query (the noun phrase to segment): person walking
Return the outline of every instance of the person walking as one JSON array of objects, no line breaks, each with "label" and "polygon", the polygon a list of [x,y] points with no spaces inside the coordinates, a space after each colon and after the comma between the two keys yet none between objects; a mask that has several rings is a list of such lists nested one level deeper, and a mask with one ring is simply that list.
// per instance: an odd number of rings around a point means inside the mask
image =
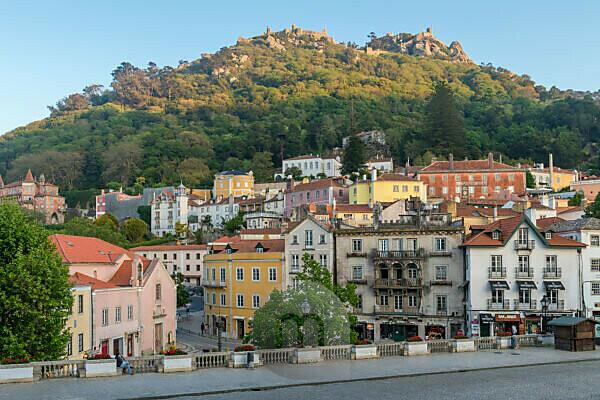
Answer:
[{"label": "person walking", "polygon": [[201,324],[201,332],[202,336],[204,336],[205,330],[205,325],[203,321]]}]

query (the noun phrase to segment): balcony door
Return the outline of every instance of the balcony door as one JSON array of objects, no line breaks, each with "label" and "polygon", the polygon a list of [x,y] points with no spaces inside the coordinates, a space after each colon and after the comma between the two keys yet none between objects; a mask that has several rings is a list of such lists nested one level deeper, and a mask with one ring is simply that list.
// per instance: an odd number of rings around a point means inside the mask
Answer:
[{"label": "balcony door", "polygon": [[526,228],[519,228],[518,235],[518,242],[522,244],[524,244],[528,243],[528,229]]},{"label": "balcony door", "polygon": [[548,255],[550,256],[546,256],[546,271],[552,273],[556,273],[557,271],[557,256],[553,255]]},{"label": "balcony door", "polygon": [[498,274],[501,273],[502,269],[502,255],[492,255],[491,258],[491,271]]},{"label": "balcony door", "polygon": [[492,303],[495,304],[499,305],[503,304],[504,300],[504,290],[500,290],[496,289],[494,290],[492,290]]},{"label": "balcony door", "polygon": [[519,262],[518,269],[519,273],[524,274],[528,273],[529,271],[529,256],[525,255],[521,255],[519,256],[518,257],[518,264]]},{"label": "balcony door", "polygon": [[410,238],[406,239],[406,250],[409,251],[416,251],[417,249],[417,239],[415,238]]}]

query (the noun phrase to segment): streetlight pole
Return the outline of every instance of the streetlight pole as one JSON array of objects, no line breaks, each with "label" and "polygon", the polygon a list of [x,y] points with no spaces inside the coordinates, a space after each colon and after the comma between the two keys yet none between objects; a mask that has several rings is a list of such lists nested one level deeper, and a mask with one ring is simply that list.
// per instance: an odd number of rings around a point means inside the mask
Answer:
[{"label": "streetlight pole", "polygon": [[546,333],[545,321],[548,308],[548,299],[546,295],[544,295],[540,302],[542,307],[542,312],[541,327],[542,333]]}]

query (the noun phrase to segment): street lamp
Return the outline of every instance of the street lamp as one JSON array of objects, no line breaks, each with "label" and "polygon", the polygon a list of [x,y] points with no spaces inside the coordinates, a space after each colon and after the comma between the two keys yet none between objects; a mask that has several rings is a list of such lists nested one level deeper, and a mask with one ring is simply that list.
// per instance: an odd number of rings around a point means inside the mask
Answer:
[{"label": "street lamp", "polygon": [[544,323],[546,318],[549,302],[548,297],[545,295],[544,295],[540,302],[542,307],[542,319],[541,323],[542,327],[542,332],[546,334],[545,329],[546,328]]},{"label": "street lamp", "polygon": [[305,298],[303,302],[300,306],[303,314],[306,316],[311,313],[311,307],[307,299]]}]

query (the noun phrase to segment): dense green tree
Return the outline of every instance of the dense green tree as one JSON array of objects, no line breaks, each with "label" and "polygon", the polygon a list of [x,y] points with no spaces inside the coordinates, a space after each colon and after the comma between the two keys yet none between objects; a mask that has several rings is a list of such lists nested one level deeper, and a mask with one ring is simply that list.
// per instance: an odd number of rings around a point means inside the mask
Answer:
[{"label": "dense green tree", "polygon": [[114,230],[110,224],[100,226],[89,220],[84,218],[73,218],[64,225],[63,233],[69,235],[80,236],[95,237],[119,246],[124,246],[127,244],[126,240],[122,234]]},{"label": "dense green tree", "polygon": [[68,270],[57,253],[54,245],[49,242],[47,233],[41,226],[27,218],[18,205],[13,204],[0,205],[0,358],[27,359],[39,361],[60,359],[65,355],[68,333],[65,326],[73,301],[68,280]]},{"label": "dense green tree", "polygon": [[288,178],[286,177],[290,176],[295,180],[300,180],[302,177],[302,170],[299,168],[295,166],[294,166],[285,170],[284,173],[285,178]]},{"label": "dense green tree", "polygon": [[146,226],[151,226],[151,206],[139,206],[137,210],[140,219],[148,225]]},{"label": "dense green tree", "polygon": [[189,302],[190,304],[191,299],[190,295],[183,285],[184,277],[182,273],[177,273],[174,277],[175,282],[177,286],[176,295],[177,303],[177,307],[185,307]]},{"label": "dense green tree", "polygon": [[362,141],[357,137],[353,135],[349,139],[348,144],[344,150],[342,162],[342,171],[347,174],[357,171],[362,168],[366,158],[364,149],[364,145]]},{"label": "dense green tree", "polygon": [[244,227],[243,222],[244,224],[243,217],[243,213],[239,212],[238,215],[231,219],[223,222],[223,228],[225,232],[226,235],[231,236],[239,233],[239,230]]},{"label": "dense green tree", "polygon": [[129,242],[133,244],[141,242],[144,238],[148,231],[148,226],[143,220],[136,218],[129,218],[122,223],[121,230],[122,233]]},{"label": "dense green tree", "polygon": [[569,198],[568,205],[571,206],[580,206],[583,200],[584,196],[582,192],[581,191],[577,191],[574,196],[570,199]]},{"label": "dense green tree", "polygon": [[528,170],[526,172],[526,187],[529,188],[535,188],[535,179],[532,173]]},{"label": "dense green tree", "polygon": [[95,224],[100,227],[105,227],[114,231],[117,231],[119,227],[119,222],[117,218],[113,215],[111,213],[107,213],[102,215],[96,219]]},{"label": "dense green tree", "polygon": [[594,218],[600,218],[600,194],[598,194],[590,205],[585,208],[585,217],[589,218],[593,217]]},{"label": "dense green tree", "polygon": [[444,82],[438,82],[434,88],[434,93],[427,105],[426,111],[427,121],[427,126],[426,133],[435,153],[446,155],[452,153],[457,157],[462,157],[466,155],[466,138],[463,117],[456,104],[452,90],[448,84]]}]

